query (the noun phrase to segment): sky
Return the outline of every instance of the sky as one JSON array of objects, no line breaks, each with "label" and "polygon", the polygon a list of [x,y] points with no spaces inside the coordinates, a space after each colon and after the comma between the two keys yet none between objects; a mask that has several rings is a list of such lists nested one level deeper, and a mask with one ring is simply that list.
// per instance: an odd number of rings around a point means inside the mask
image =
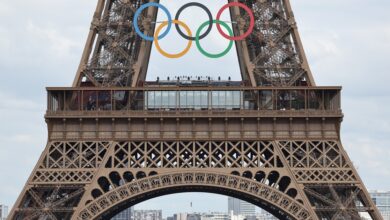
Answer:
[{"label": "sky", "polygon": [[[343,144],[369,190],[390,190],[390,88],[387,84],[390,80],[389,72],[390,68],[390,0],[291,0],[303,43],[316,83],[321,86],[343,85],[342,104],[345,116],[342,125],[342,138]],[[0,0],[0,174],[0,203],[12,206],[36,163],[47,142],[47,131],[43,116],[46,108],[46,97],[45,86],[71,86],[82,52],[97,0]],[[153,48],[148,75],[148,79],[153,80],[158,76],[163,77],[173,75],[212,75],[216,77],[240,79],[235,50],[231,51],[227,56],[217,60],[209,60],[200,55],[194,45],[190,53],[181,59],[171,60],[163,57]],[[153,208],[167,210],[165,215],[180,210],[190,210],[189,204],[192,200],[196,211],[226,211],[227,197],[204,194],[179,194],[156,199],[137,205],[138,208]],[[199,26],[200,22],[207,19],[201,10],[196,9],[182,13],[181,20],[187,21],[192,30]],[[212,52],[224,50],[227,44],[213,29],[213,34],[201,44]],[[161,42],[162,47],[171,52],[177,52],[178,48],[184,48],[186,41],[178,41],[177,34],[173,32]],[[162,0],[163,4],[167,6],[174,14],[179,6],[189,1],[185,0],[176,1]],[[216,1],[198,0],[211,8],[214,16],[224,1]],[[159,19],[164,19],[164,15],[159,13]]]}]

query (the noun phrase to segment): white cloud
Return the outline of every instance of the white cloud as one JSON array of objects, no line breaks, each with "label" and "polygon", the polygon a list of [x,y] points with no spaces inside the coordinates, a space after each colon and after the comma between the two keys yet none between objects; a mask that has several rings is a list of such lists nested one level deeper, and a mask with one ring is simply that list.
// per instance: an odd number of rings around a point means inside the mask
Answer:
[{"label": "white cloud", "polygon": [[322,62],[326,59],[338,59],[344,54],[340,48],[341,40],[340,42],[339,36],[336,32],[332,31],[321,30],[315,29],[306,29],[301,33],[305,36],[304,41],[304,46],[305,50],[309,56],[311,63],[314,64]]},{"label": "white cloud", "polygon": [[5,51],[9,51],[11,44],[11,43],[8,37],[9,36],[9,32],[5,27],[1,27],[0,25],[0,48],[2,48],[4,52]]},{"label": "white cloud", "polygon": [[29,36],[35,37],[33,36],[35,36],[39,38],[43,41],[48,43],[48,45],[52,51],[52,54],[61,57],[69,56],[71,51],[73,48],[77,48],[81,46],[81,43],[66,37],[56,29],[52,28],[44,28],[36,26],[33,22],[34,21],[29,20],[27,26],[27,31],[29,32]]},{"label": "white cloud", "polygon": [[20,98],[8,93],[2,93],[0,90],[0,100],[2,100],[2,102],[0,102],[0,111],[6,111],[4,110],[11,111],[18,110],[31,111],[35,111],[40,110],[45,106],[41,103],[37,103],[33,101],[26,99]]},{"label": "white cloud", "polygon": [[0,18],[4,16],[10,15],[12,11],[10,5],[9,7],[9,2],[3,1],[1,2],[0,3]]},{"label": "white cloud", "polygon": [[369,189],[390,190],[386,187],[390,184],[390,172],[388,159],[390,154],[390,150],[388,146],[388,140],[382,139],[376,139],[368,136],[360,137],[358,133],[344,135],[344,145],[346,149],[353,161],[359,173],[366,185]]}]

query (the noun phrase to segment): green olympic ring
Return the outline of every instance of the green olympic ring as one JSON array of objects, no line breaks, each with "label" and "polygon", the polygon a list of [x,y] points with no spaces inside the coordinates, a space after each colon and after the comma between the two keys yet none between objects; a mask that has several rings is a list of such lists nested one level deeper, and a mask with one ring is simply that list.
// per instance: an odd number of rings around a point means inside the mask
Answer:
[{"label": "green olympic ring", "polygon": [[[201,47],[200,42],[200,35],[202,30],[208,25],[210,25],[210,21],[206,21],[198,28],[195,39],[196,41],[196,45],[199,51],[205,56],[209,58],[219,58],[225,56],[231,49],[233,45],[233,41],[231,39],[228,46],[223,52],[222,52],[218,54],[212,54],[207,52]],[[213,20],[213,24],[220,24],[228,31],[230,36],[232,36],[234,35],[232,30],[225,22],[218,20]]]}]

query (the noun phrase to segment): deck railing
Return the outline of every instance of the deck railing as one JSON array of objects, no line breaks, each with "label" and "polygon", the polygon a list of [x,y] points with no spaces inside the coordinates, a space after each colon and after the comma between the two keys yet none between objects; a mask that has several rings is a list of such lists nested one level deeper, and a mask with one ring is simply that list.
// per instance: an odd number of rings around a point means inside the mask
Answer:
[{"label": "deck railing", "polygon": [[69,113],[82,112],[85,114],[112,114],[131,111],[138,114],[190,114],[196,112],[210,112],[217,114],[223,114],[227,112],[252,112],[252,114],[286,112],[293,112],[296,114],[307,112],[317,113],[326,112],[341,112],[341,104],[340,99],[341,87],[290,87],[286,88],[250,87],[158,87],[128,88],[47,88],[48,94],[48,114],[61,114],[65,115]]}]

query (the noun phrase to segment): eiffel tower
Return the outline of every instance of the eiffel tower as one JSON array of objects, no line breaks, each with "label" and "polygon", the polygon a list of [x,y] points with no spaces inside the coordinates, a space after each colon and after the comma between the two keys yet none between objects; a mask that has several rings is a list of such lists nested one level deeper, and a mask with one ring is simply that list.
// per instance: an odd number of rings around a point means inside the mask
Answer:
[{"label": "eiffel tower", "polygon": [[[375,220],[383,220],[340,141],[340,126],[343,116],[341,109],[341,87],[322,87],[316,86],[305,55],[289,0],[238,0],[253,11],[255,22],[254,31],[244,40],[235,42],[242,78],[241,82],[202,80],[185,80],[146,82],[147,69],[153,43],[143,39],[135,33],[132,22],[137,9],[150,1],[138,0],[98,0],[90,31],[78,70],[72,87],[62,88],[48,88],[48,108],[45,117],[48,127],[48,143],[11,212],[9,220],[48,220],[71,219],[75,220],[108,219],[127,208],[143,201],[164,195],[185,192],[209,192],[232,196],[252,203],[268,211],[279,219],[348,220],[363,219],[361,213]],[[141,31],[147,35],[154,36],[158,8],[148,6],[137,21]],[[230,7],[234,36],[242,34],[249,28],[248,15],[238,7]]]}]

